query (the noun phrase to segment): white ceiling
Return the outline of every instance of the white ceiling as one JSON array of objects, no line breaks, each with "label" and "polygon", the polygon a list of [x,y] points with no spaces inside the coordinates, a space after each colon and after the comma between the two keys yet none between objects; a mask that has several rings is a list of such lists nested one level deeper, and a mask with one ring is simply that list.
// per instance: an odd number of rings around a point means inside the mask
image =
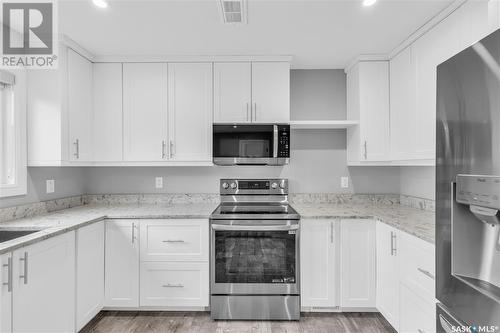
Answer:
[{"label": "white ceiling", "polygon": [[59,2],[59,30],[96,55],[293,55],[293,68],[344,68],[349,61],[360,54],[387,53],[427,21],[450,4],[453,0],[381,0],[372,7],[363,7],[360,0],[248,0],[248,25],[223,25],[216,0],[158,0],[154,1],[140,0],[110,0],[108,9],[101,9],[94,6],[91,0],[67,0]]}]

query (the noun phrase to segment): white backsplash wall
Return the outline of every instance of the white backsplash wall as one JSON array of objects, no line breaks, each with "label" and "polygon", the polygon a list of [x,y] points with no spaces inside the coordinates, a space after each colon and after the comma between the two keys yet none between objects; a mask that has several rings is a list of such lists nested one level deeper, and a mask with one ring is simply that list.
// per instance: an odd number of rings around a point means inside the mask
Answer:
[{"label": "white backsplash wall", "polygon": [[[85,194],[86,189],[85,184],[86,180],[85,175],[85,169],[80,167],[30,167],[28,170],[28,180],[27,195],[4,198],[0,198],[0,208],[15,206],[42,201],[55,199],[77,195]],[[46,194],[46,180],[55,180],[55,189],[54,193]]]},{"label": "white backsplash wall", "polygon": [[418,166],[413,167],[400,167],[400,194],[433,200],[435,200],[435,167],[431,166]]}]

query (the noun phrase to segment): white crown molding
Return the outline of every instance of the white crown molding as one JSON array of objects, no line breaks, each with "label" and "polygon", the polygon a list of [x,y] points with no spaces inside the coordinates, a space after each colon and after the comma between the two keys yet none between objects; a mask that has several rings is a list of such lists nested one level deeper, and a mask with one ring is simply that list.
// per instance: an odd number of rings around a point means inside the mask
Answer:
[{"label": "white crown molding", "polygon": [[59,42],[70,48],[82,56],[88,59],[89,61],[94,62],[95,56],[75,41],[66,35],[61,33],[60,35],[59,33]]},{"label": "white crown molding", "polygon": [[130,56],[113,55],[109,56],[95,56],[93,62],[115,63],[118,62],[137,63],[160,62],[292,62],[292,56],[286,55],[269,56],[265,55],[203,55],[196,56],[190,55],[161,55],[139,56]]}]

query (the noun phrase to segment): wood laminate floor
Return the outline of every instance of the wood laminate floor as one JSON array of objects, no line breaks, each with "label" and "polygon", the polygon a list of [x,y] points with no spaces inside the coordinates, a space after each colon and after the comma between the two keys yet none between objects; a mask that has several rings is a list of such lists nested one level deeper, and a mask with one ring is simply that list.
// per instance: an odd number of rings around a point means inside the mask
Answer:
[{"label": "wood laminate floor", "polygon": [[213,332],[220,333],[359,333],[396,333],[379,313],[303,313],[300,321],[212,321],[208,312],[128,312],[104,311],[90,323],[79,332],[84,333],[145,333],[149,332],[160,333],[209,333]]}]

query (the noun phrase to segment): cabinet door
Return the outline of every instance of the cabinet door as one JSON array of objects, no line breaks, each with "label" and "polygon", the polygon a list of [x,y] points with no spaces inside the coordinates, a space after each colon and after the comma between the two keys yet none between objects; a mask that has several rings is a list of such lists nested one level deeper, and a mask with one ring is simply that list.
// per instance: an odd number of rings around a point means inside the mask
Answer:
[{"label": "cabinet door", "polygon": [[362,159],[366,161],[387,161],[390,157],[390,138],[389,87],[389,65],[387,61],[382,61],[378,62],[365,62],[359,64],[359,86],[360,130],[362,150]]},{"label": "cabinet door", "polygon": [[214,63],[214,123],[245,123],[250,122],[251,94],[251,63],[239,62],[231,63]]},{"label": "cabinet door", "polygon": [[435,312],[436,304],[433,302],[429,302],[423,299],[416,293],[403,283],[399,286],[401,291],[400,298],[401,309],[400,316],[400,332],[417,333],[431,333],[436,332],[436,317]]},{"label": "cabinet door", "polygon": [[301,220],[301,240],[300,251],[301,273],[301,305],[307,307],[335,307],[339,305],[338,287],[339,279],[339,223],[333,220],[319,219]]},{"label": "cabinet door", "polygon": [[376,222],[372,220],[356,219],[341,220],[341,306],[344,308],[375,308],[376,263],[375,248],[375,226]]},{"label": "cabinet door", "polygon": [[13,251],[14,274],[13,321],[13,332],[73,332],[75,328],[75,232],[68,233]]},{"label": "cabinet door", "polygon": [[123,66],[123,93],[124,155],[124,159],[128,161],[161,161],[166,159],[167,113],[167,64],[157,63],[125,63]]},{"label": "cabinet door", "polygon": [[377,222],[376,230],[377,256],[377,308],[397,331],[399,327],[399,271],[397,246],[398,236],[397,230],[381,222]]},{"label": "cabinet door", "polygon": [[12,297],[13,277],[12,256],[9,252],[5,254],[0,256],[1,273],[0,278],[0,332],[4,333],[12,331],[12,323],[11,319],[12,313]]},{"label": "cabinet door", "polygon": [[253,122],[260,123],[288,123],[290,120],[290,65],[286,62],[253,62],[252,66],[252,116]]},{"label": "cabinet door", "polygon": [[410,45],[390,61],[390,122],[391,160],[405,160],[419,158],[415,154],[417,133],[416,128],[416,124],[417,112],[416,107],[415,74],[415,64],[413,60],[412,49]]},{"label": "cabinet door", "polygon": [[93,144],[92,135],[92,63],[72,50],[68,48],[68,95],[69,145],[69,161],[92,161],[92,148]]},{"label": "cabinet door", "polygon": [[118,63],[95,63],[93,66],[93,102],[94,110],[93,145],[94,161],[120,161],[123,159],[122,152],[122,145],[123,129],[122,122],[123,118],[122,109],[122,64]]},{"label": "cabinet door", "polygon": [[76,231],[77,238],[76,249],[76,293],[77,297],[76,308],[76,327],[78,331],[89,322],[102,309],[104,296],[104,222],[100,222],[81,228]]},{"label": "cabinet door", "polygon": [[209,224],[207,219],[183,219],[161,220],[152,219],[141,222],[140,229],[141,240],[140,245],[140,251],[141,261],[208,261],[209,253]]},{"label": "cabinet door", "polygon": [[145,262],[141,264],[141,296],[140,306],[171,306],[175,307],[184,306],[188,306],[205,307],[209,305],[209,266],[208,262],[200,263],[195,263],[179,262],[175,263],[169,262]]},{"label": "cabinet door", "polygon": [[213,94],[212,85],[212,63],[176,63],[174,64],[168,64],[168,95],[169,105],[168,109],[169,135],[169,158],[174,161],[212,161],[212,98]]},{"label": "cabinet door", "polygon": [[106,220],[106,227],[105,258],[105,306],[116,307],[137,307],[139,304],[139,262],[138,229],[137,222],[130,220]]}]

